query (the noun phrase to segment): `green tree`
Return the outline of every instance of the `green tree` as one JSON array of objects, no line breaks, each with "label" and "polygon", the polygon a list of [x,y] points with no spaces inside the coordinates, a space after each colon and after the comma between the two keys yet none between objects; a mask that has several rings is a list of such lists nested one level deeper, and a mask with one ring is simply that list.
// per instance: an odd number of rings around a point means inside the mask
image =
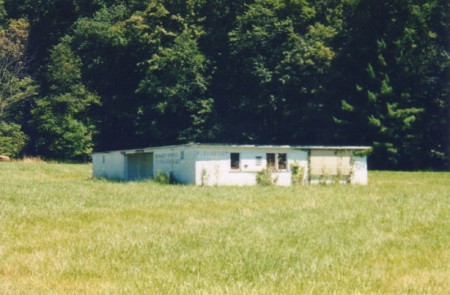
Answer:
[{"label": "green tree", "polygon": [[4,7],[4,0],[0,0],[0,25],[4,20],[5,18],[6,20],[6,11]]},{"label": "green tree", "polygon": [[[28,35],[28,24],[24,19],[7,21],[4,29],[0,27],[0,153],[15,157],[19,155],[26,142],[26,135],[21,131],[20,120],[20,105],[26,100],[34,96],[37,92],[37,88],[34,82],[27,72],[27,59],[26,54]],[[0,7],[0,13],[2,12]]]},{"label": "green tree", "polygon": [[[79,19],[74,26],[74,50],[83,61],[83,81],[101,97],[102,107],[96,110],[99,134],[96,138],[97,149],[113,149],[196,140],[210,140],[217,135],[216,106],[210,93],[210,77],[213,67],[203,51],[206,37],[202,24],[208,19],[197,15],[206,4],[201,1],[166,1],[154,0],[110,5],[101,9],[92,16]],[[191,66],[191,70],[184,66],[178,69],[173,66],[179,62]],[[177,116],[170,115],[172,109],[177,109]],[[165,95],[158,95],[154,91],[163,91]],[[165,104],[172,104],[166,109],[161,108]],[[186,84],[181,91],[181,81]],[[173,81],[179,79],[178,85]],[[170,65],[173,58],[174,65]]]},{"label": "green tree", "polygon": [[379,2],[361,0],[357,4],[349,14],[343,36],[346,42],[339,56],[336,71],[334,91],[340,98],[341,115],[337,116],[336,121],[343,128],[337,133],[340,138],[339,142],[350,142],[374,146],[374,153],[371,158],[376,168],[394,168],[411,169],[430,166],[444,168],[446,139],[445,131],[448,127],[446,93],[445,73],[448,69],[448,53],[445,49],[445,39],[448,39],[448,26],[445,15],[448,4],[435,0],[421,2],[392,0]]},{"label": "green tree", "polygon": [[22,19],[20,20],[11,20],[6,29],[0,29],[0,120],[5,119],[8,109],[19,102],[35,94],[36,89],[32,79],[28,75],[26,67],[27,63],[26,53],[26,49],[28,37],[28,23]]},{"label": "green tree", "polygon": [[360,144],[374,146],[373,167],[407,169],[450,167],[450,148],[449,41],[448,0],[390,0],[382,1],[360,0],[187,0],[41,0],[38,4],[33,0],[0,0],[0,117],[3,142],[17,156],[19,149],[8,143],[24,143],[17,131],[23,130],[30,138],[28,146],[45,156],[62,159],[82,159],[94,144],[96,149],[105,150],[193,141],[245,142],[284,144]]},{"label": "green tree", "polygon": [[186,27],[184,31],[175,37],[173,44],[156,52],[148,62],[149,66],[146,77],[141,82],[139,90],[152,100],[147,104],[151,109],[142,116],[150,116],[153,125],[159,132],[158,137],[161,143],[187,142],[208,140],[208,137],[213,136],[209,119],[213,106],[213,100],[206,96],[209,80],[207,75],[208,67],[208,62],[205,57],[198,49],[197,40],[201,32],[197,27],[192,28]]},{"label": "green tree", "polygon": [[247,10],[237,17],[236,26],[230,33],[231,52],[235,59],[236,77],[234,87],[236,100],[230,108],[237,114],[245,133],[241,140],[280,143],[313,143],[319,140],[319,129],[324,116],[321,98],[327,70],[335,55],[329,44],[335,33],[317,13],[316,8],[307,1],[289,1],[259,0],[247,6]]},{"label": "green tree", "polygon": [[89,119],[88,112],[90,107],[98,103],[98,97],[94,94],[87,90],[81,81],[81,61],[72,51],[69,45],[72,39],[65,37],[51,52],[51,60],[48,66],[47,78],[50,85],[50,94],[36,102],[36,106],[33,111],[34,119],[34,124],[37,133],[36,144],[37,153],[49,158],[69,160],[82,160],[91,153],[93,144],[92,140],[93,126]]},{"label": "green tree", "polygon": [[107,1],[99,0],[41,0],[37,2],[34,0],[3,0],[5,8],[11,18],[18,19],[23,18],[28,20],[30,24],[30,34],[29,38],[30,48],[33,55],[31,66],[37,77],[40,84],[45,85],[45,76],[46,66],[49,60],[50,51],[69,30],[75,21],[79,18],[85,16],[89,16],[101,7]]},{"label": "green tree", "polygon": [[0,121],[0,155],[5,155],[11,157],[18,157],[20,154],[28,139],[22,130],[20,125],[13,123],[7,123],[3,121]]},{"label": "green tree", "polygon": [[121,148],[195,140],[208,137],[208,133],[204,132],[208,115],[212,107],[212,100],[205,94],[208,87],[208,62],[198,48],[198,39],[203,33],[201,27],[197,26],[196,7],[195,2],[162,1],[154,0],[145,2],[145,6],[115,5],[101,9],[93,17],[80,19],[74,26],[74,49],[83,61],[83,77],[86,82],[101,98],[102,106],[97,112],[99,136],[97,138],[97,148],[102,149]]},{"label": "green tree", "polygon": [[114,149],[129,148],[151,143],[148,138],[136,136],[141,125],[140,112],[143,97],[136,93],[140,82],[145,75],[145,60],[155,53],[163,37],[168,38],[162,28],[162,22],[169,19],[168,13],[163,6],[155,1],[149,1],[144,10],[131,11],[126,5],[115,5],[102,8],[91,17],[80,18],[74,25],[73,44],[74,50],[83,62],[82,73],[84,82],[100,96],[102,108],[95,108],[98,135],[95,139],[97,149]]}]

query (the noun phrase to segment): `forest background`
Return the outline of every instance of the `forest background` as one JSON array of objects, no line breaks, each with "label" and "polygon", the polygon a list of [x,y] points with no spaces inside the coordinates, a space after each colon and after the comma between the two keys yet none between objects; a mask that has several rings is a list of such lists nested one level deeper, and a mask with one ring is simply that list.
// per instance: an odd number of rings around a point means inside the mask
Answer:
[{"label": "forest background", "polygon": [[0,153],[14,157],[29,155],[64,161],[85,161],[93,150],[100,151],[193,142],[256,144],[333,145],[367,145],[373,147],[369,167],[379,169],[424,169],[445,170],[450,168],[450,57],[449,2],[445,0],[228,0],[0,0]]}]

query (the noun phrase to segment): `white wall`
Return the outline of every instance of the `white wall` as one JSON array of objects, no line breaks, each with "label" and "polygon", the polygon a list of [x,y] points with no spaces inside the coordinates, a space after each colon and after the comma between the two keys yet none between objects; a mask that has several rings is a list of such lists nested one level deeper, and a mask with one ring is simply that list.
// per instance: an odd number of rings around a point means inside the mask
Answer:
[{"label": "white wall", "polygon": [[92,154],[93,168],[93,177],[103,177],[111,179],[123,180],[126,178],[125,171],[126,173],[125,158],[118,150],[117,152],[98,153]]},{"label": "white wall", "polygon": [[352,171],[353,173],[351,179],[351,183],[354,184],[358,184],[367,185],[368,183],[368,176],[367,161],[367,157],[363,157],[355,156],[353,158],[353,164]]},{"label": "white wall", "polygon": [[[256,173],[267,167],[266,153],[287,153],[287,169],[285,170],[273,173],[273,177],[277,179],[277,185],[291,185],[291,180],[290,165],[296,162],[300,166],[307,170],[307,152],[299,150],[285,149],[280,148],[276,149],[270,148],[266,149],[262,148],[218,147],[199,147],[197,150],[196,175],[195,185],[256,185]],[[240,169],[235,170],[231,169],[230,156],[231,153],[240,153]],[[260,160],[256,159],[260,156]]]},{"label": "white wall", "polygon": [[[267,167],[266,153],[287,153],[287,169],[273,173],[273,177],[277,179],[277,184],[285,186],[292,184],[291,165],[296,164],[303,169],[303,179],[305,184],[308,179],[308,151],[294,148],[272,147],[218,146],[209,146],[194,145],[190,146],[178,146],[144,149],[144,153],[153,153],[154,164],[152,169],[155,177],[159,172],[166,173],[172,173],[176,180],[185,184],[208,185],[256,185],[256,173]],[[99,153],[92,154],[93,164],[93,176],[124,180],[127,178],[127,172],[126,157],[119,151]],[[351,184],[368,184],[367,161],[366,157],[353,156],[352,162]],[[230,153],[240,153],[240,169],[231,169]]]},{"label": "white wall", "polygon": [[154,168],[153,175],[155,176],[159,173],[172,173],[172,174],[176,181],[185,184],[195,184],[195,159],[196,153],[194,148],[188,147],[180,146],[182,147],[159,148],[154,150]]}]

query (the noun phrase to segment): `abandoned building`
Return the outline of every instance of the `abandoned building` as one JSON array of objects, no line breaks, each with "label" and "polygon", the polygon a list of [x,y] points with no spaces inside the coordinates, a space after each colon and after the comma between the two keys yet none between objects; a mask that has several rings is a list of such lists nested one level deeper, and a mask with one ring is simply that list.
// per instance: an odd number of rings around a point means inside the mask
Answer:
[{"label": "abandoned building", "polygon": [[93,163],[93,176],[126,181],[132,181],[153,178],[160,173],[169,174],[178,182],[184,184],[207,185],[255,185],[257,181],[257,174],[267,170],[274,184],[284,186],[295,184],[340,183],[360,184],[364,185],[368,183],[367,158],[369,147],[355,146],[287,146],[265,145],[231,145],[209,144],[185,144],[183,145],[152,147],[148,148],[94,153],[92,157]]}]

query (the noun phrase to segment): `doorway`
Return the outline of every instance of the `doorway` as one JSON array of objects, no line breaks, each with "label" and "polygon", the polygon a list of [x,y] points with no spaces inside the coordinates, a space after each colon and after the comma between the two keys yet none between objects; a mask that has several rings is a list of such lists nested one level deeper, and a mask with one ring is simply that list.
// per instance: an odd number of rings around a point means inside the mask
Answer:
[{"label": "doorway", "polygon": [[131,154],[127,156],[127,160],[128,178],[130,180],[139,180],[153,178],[153,153],[138,153],[136,154]]}]

